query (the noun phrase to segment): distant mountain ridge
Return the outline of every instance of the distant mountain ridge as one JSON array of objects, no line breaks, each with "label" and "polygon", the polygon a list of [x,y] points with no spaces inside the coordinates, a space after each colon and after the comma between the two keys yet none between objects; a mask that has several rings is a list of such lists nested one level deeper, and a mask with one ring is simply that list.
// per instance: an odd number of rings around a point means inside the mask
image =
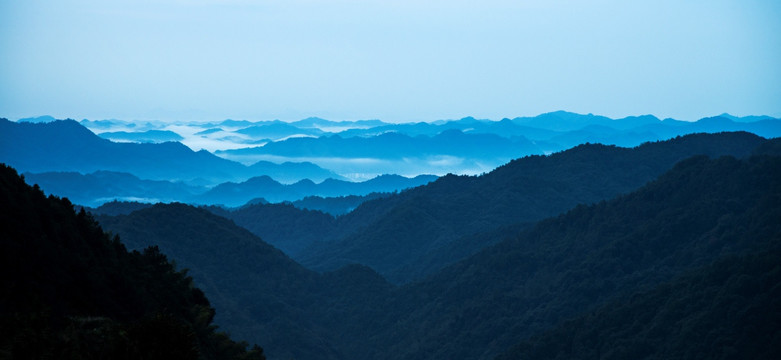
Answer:
[{"label": "distant mountain ridge", "polygon": [[318,136],[323,134],[323,131],[315,128],[300,128],[284,122],[279,121],[273,123],[258,125],[254,125],[235,131],[238,133],[250,136],[257,139],[268,139],[273,141],[283,139],[292,136],[297,135]]},{"label": "distant mountain ridge", "polygon": [[531,153],[542,152],[522,136],[508,139],[494,134],[466,134],[458,129],[444,131],[436,135],[412,137],[403,133],[389,132],[370,137],[354,137],[344,138],[338,135],[315,138],[293,138],[278,142],[272,142],[260,147],[242,149],[218,151],[217,154],[234,155],[270,155],[290,157],[331,157],[354,158],[366,157],[384,159],[388,158],[421,157],[444,155],[471,157],[479,159],[512,158]]},{"label": "distant mountain ridge", "polygon": [[148,131],[134,132],[120,131],[99,133],[98,136],[114,141],[127,141],[145,143],[155,143],[179,141],[183,140],[184,138],[175,132],[168,130],[146,130]]},{"label": "distant mountain ridge", "polygon": [[[498,121],[476,119],[472,117],[430,123],[426,122],[393,124],[383,124],[367,128],[351,129],[333,133],[343,138],[358,137],[371,137],[391,132],[407,135],[413,137],[419,135],[434,136],[448,130],[459,130],[465,133],[484,134],[492,134],[504,137],[523,136],[533,141],[545,141],[556,137],[566,139],[567,133],[574,132],[589,133],[590,129],[601,128],[603,133],[609,133],[614,141],[620,141],[620,134],[626,135],[635,134],[633,138],[642,135],[644,139],[631,139],[632,143],[604,143],[625,146],[635,146],[646,141],[662,140],[671,137],[700,132],[710,132],[714,130],[697,124],[703,120],[722,118],[728,127],[714,131],[748,131],[764,137],[777,137],[781,131],[781,120],[768,116],[756,116],[738,117],[727,114],[704,118],[694,122],[671,119],[660,119],[652,115],[630,116],[624,118],[616,119],[590,114],[586,115],[563,111],[557,111],[530,117],[506,118]],[[579,144],[558,144],[560,148],[544,150],[562,150]],[[589,142],[602,142],[592,138]]]},{"label": "distant mountain ridge", "polygon": [[318,183],[329,179],[342,180],[346,180],[345,178],[329,170],[320,167],[310,162],[291,162],[275,163],[267,161],[258,161],[248,167],[253,173],[266,175],[279,182],[288,184],[304,180],[310,180]]},{"label": "distant mountain ridge", "polygon": [[[132,201],[153,203],[162,202],[181,202],[205,205],[222,205],[230,207],[237,207],[259,198],[272,202],[294,202],[310,197],[328,198],[332,197],[355,196],[353,208],[362,202],[364,198],[356,198],[373,193],[389,193],[422,185],[435,180],[438,177],[422,175],[414,178],[391,175],[382,176],[363,182],[351,182],[329,178],[319,183],[307,179],[288,185],[282,184],[268,176],[254,177],[242,183],[225,182],[212,188],[184,183],[159,180],[145,180],[128,173],[108,171],[98,171],[88,174],[82,174],[75,172],[65,172],[23,173],[28,182],[39,185],[46,193],[67,197],[75,203],[90,207],[97,207],[109,201]],[[297,168],[301,165],[287,163],[282,165],[270,164],[278,168]],[[269,164],[260,164],[257,168],[268,168]],[[322,199],[323,205],[331,201]]]},{"label": "distant mountain ridge", "polygon": [[[264,175],[255,171],[272,167],[271,163],[264,163],[253,168],[218,157],[204,150],[195,152],[178,142],[166,142],[157,144],[115,143],[99,137],[72,119],[39,124],[11,122],[5,119],[0,119],[0,159],[23,172],[50,172],[55,171],[89,173],[102,170],[131,173],[141,178],[155,180],[180,180],[187,181],[201,179],[214,183],[247,179],[253,176]],[[316,170],[312,178],[322,177],[325,171],[311,164],[304,164],[299,173]],[[281,166],[287,169],[296,167],[292,162]]]},{"label": "distant mountain ridge", "polygon": [[[471,117],[450,121],[389,124],[366,128],[354,128],[326,133],[318,137],[309,136],[272,141],[256,147],[243,147],[215,151],[219,156],[243,162],[280,158],[311,161],[343,173],[360,172],[361,162],[367,159],[378,162],[373,168],[369,162],[362,166],[376,172],[388,172],[388,168],[401,169],[390,172],[410,174],[425,168],[440,175],[447,173],[477,173],[486,172],[513,159],[529,155],[554,153],[585,143],[598,143],[632,148],[645,142],[664,140],[690,134],[746,131],[768,138],[781,136],[781,120],[764,116],[738,118],[727,114],[706,118],[693,122],[670,119],[661,120],[652,115],[633,116],[617,119],[590,114],[584,115],[561,111],[498,121],[476,119]],[[340,164],[333,160],[340,159]]]},{"label": "distant mountain ridge", "polygon": [[194,197],[191,202],[199,204],[219,204],[234,207],[246,204],[249,199],[262,198],[270,202],[297,201],[309,196],[332,197],[351,195],[363,196],[373,193],[393,192],[426,184],[438,178],[432,175],[420,175],[414,178],[408,178],[397,175],[383,175],[363,182],[353,182],[331,179],[327,179],[318,184],[310,180],[304,180],[288,185],[281,184],[267,176],[254,177],[242,183],[223,183],[200,195]]},{"label": "distant mountain ridge", "polygon": [[[240,183],[265,175],[285,185],[273,191],[256,191],[264,186],[270,190],[274,184],[262,185],[258,179],[252,180],[259,186],[231,186],[237,194],[223,193],[222,200],[215,196],[229,184],[205,196],[204,204],[228,203],[232,206],[239,206],[254,198],[266,198],[270,201],[296,201],[307,196],[332,197],[367,194],[381,189],[351,193],[302,191],[301,188],[312,187],[305,179],[318,183],[330,178],[341,180],[367,180],[383,174],[396,173],[412,178],[418,174],[486,173],[512,160],[525,156],[551,153],[586,143],[612,144],[625,147],[691,133],[715,133],[723,131],[746,131],[766,137],[781,136],[781,120],[766,116],[738,117],[727,114],[691,122],[657,118],[652,115],[634,116],[615,120],[603,116],[557,111],[536,116],[493,121],[470,118],[430,123],[391,124],[373,120],[348,122],[310,118],[295,122],[230,120],[210,124],[145,122],[118,120],[81,120],[82,124],[132,143],[107,142],[71,121],[56,121],[50,116],[26,119],[18,123],[4,121],[0,125],[0,158],[26,173],[74,172],[89,174],[99,171],[128,173],[145,180],[183,182],[191,186],[210,187],[229,182]],[[220,157],[203,150],[195,152],[178,142],[151,144],[137,143],[144,141],[157,142],[177,138],[171,129],[182,132],[183,142],[196,146],[229,143],[232,150],[217,151]],[[174,196],[117,195],[115,199],[170,199]],[[265,129],[278,140],[255,139]],[[188,201],[178,190],[176,199]],[[98,205],[94,198],[84,205]],[[221,126],[214,132],[203,132],[215,128],[209,126]],[[245,165],[222,158],[240,160]],[[106,131],[114,128],[125,129],[121,131]],[[49,176],[50,185],[57,179]],[[82,199],[87,197],[69,192]],[[247,194],[243,200],[239,193]]]},{"label": "distant mountain ridge", "polygon": [[151,203],[162,202],[185,201],[208,190],[204,187],[189,185],[184,183],[159,180],[144,180],[128,173],[105,171],[97,171],[89,174],[82,174],[75,172],[66,172],[24,173],[25,178],[29,183],[39,185],[46,193],[66,197],[76,204],[92,207],[96,207],[112,200],[149,202]]},{"label": "distant mountain ridge", "polygon": [[211,180],[223,180],[248,175],[245,167],[238,163],[219,158],[205,151],[194,152],[180,143],[142,144],[130,143],[116,143],[100,138],[73,120],[57,121],[46,124],[13,123],[6,120],[0,120],[0,134],[3,145],[0,149],[0,157],[4,161],[20,170],[29,172],[64,171],[92,172],[102,170],[129,172],[148,179],[185,180],[196,178],[205,178]]},{"label": "distant mountain ridge", "polygon": [[[316,129],[329,128],[358,127],[366,128],[386,125],[389,124],[378,120],[337,121],[328,120],[316,117],[310,117],[296,121],[288,123],[299,128],[318,128]],[[227,119],[220,122],[209,122],[200,124],[201,127],[216,127],[223,126],[235,128],[243,128],[251,126],[260,126],[283,122],[279,120],[265,120],[255,121],[243,120]]]},{"label": "distant mountain ridge", "polygon": [[43,116],[24,118],[19,119],[18,122],[39,123],[45,123],[52,122],[58,120],[53,117],[54,116],[47,115],[43,115]]},{"label": "distant mountain ridge", "polygon": [[[746,131],[768,138],[781,136],[781,120],[767,116],[752,116],[740,117],[724,114],[689,122],[672,119],[660,119],[652,115],[630,116],[618,120],[598,115],[557,111],[530,117],[507,118],[497,121],[468,117],[457,120],[392,124],[377,120],[339,121],[311,118],[291,122],[275,121],[226,120],[219,122],[177,122],[171,124],[159,121],[82,120],[81,124],[101,133],[112,133],[126,141],[163,141],[162,135],[142,135],[171,130],[184,137],[182,142],[194,148],[207,148],[219,156],[248,165],[261,160],[276,162],[310,162],[352,179],[366,179],[385,173],[395,173],[407,176],[430,173],[441,175],[449,173],[472,174],[487,172],[513,159],[529,155],[553,153],[585,143],[595,143],[632,147],[650,141],[664,140],[692,133],[731,131]],[[34,122],[52,122],[52,116],[24,119]],[[221,179],[225,181],[245,180],[250,177],[269,174],[254,174],[240,179]],[[281,182],[292,183],[307,177],[288,181],[271,176]],[[113,168],[100,170],[125,171]],[[143,178],[150,178],[142,174],[135,174]]]}]

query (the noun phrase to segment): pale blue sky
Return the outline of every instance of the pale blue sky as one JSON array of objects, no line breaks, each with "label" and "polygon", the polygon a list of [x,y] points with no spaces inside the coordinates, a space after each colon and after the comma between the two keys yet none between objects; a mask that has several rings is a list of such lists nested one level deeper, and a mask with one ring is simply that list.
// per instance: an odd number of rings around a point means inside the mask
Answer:
[{"label": "pale blue sky", "polygon": [[227,118],[295,120],[313,115],[336,120],[379,119],[395,122],[460,118],[466,116],[497,119],[561,110],[618,117],[646,114],[690,120],[726,112],[738,115],[781,114],[781,0],[528,1],[466,1],[278,0],[274,1],[224,0],[80,0],[74,1],[0,0],[0,117],[15,118],[48,114],[58,117],[181,120],[217,120]]}]

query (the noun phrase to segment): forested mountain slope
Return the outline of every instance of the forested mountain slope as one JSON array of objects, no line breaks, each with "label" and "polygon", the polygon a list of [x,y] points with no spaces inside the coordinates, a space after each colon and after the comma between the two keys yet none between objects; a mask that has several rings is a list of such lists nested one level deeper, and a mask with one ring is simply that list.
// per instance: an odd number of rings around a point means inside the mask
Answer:
[{"label": "forested mountain slope", "polygon": [[[273,359],[299,358],[304,359],[340,359],[340,355],[333,348],[333,334],[322,328],[321,299],[316,297],[324,283],[322,276],[297,264],[281,252],[231,221],[206,210],[183,204],[158,204],[129,214],[114,217],[102,216],[98,218],[102,226],[121,235],[123,242],[131,249],[143,248],[155,244],[181,266],[189,269],[194,279],[219,310],[215,322],[240,339],[261,339],[268,356]],[[334,293],[330,301],[343,295]]]},{"label": "forested mountain slope", "polygon": [[781,352],[781,254],[777,248],[772,251],[722,259],[648,291],[641,291],[603,306],[598,310],[562,324],[553,329],[523,342],[498,358],[498,360],[521,359],[568,359],[579,358],[622,359],[692,359],[697,358],[720,359],[776,359]]},{"label": "forested mountain slope", "polygon": [[[309,359],[487,359],[499,355],[521,341],[561,324],[566,320],[589,314],[639,291],[646,292],[727,256],[776,251],[781,245],[781,157],[759,156],[741,160],[731,157],[712,159],[702,156],[683,161],[662,176],[632,193],[591,205],[580,205],[564,214],[543,221],[442,270],[424,280],[395,288],[366,266],[351,266],[322,275],[306,270],[238,227],[204,210],[182,205],[160,205],[123,216],[100,220],[109,228],[141,246],[156,242],[178,262],[192,268],[193,275],[225,316],[218,318],[219,324],[238,333],[261,337],[269,354],[284,354]],[[731,323],[719,323],[729,329]]]},{"label": "forested mountain slope", "polygon": [[742,161],[728,157],[715,160],[697,157],[683,162],[659,179],[631,194],[590,206],[579,206],[563,215],[543,221],[513,239],[504,241],[440,272],[424,281],[400,288],[388,302],[388,308],[394,309],[386,320],[388,325],[375,335],[377,352],[360,354],[354,358],[416,359],[489,358],[500,353],[514,343],[567,319],[592,310],[600,305],[657,285],[729,254],[776,251],[781,242],[781,158],[761,157]]},{"label": "forested mountain slope", "polygon": [[[495,230],[507,225],[532,222],[556,215],[578,204],[586,204],[608,199],[636,189],[669,169],[677,162],[688,157],[701,154],[713,157],[722,155],[745,156],[766,140],[750,133],[722,133],[718,134],[696,134],[661,142],[649,143],[633,148],[588,144],[548,156],[531,156],[515,160],[483,176],[445,176],[428,185],[405,191],[397,195],[367,202],[352,212],[339,218],[336,227],[311,229],[324,240],[315,244],[294,258],[306,266],[318,270],[331,270],[350,263],[364,264],[373,268],[395,283],[402,283],[421,278],[461,258],[440,258],[438,254],[453,251],[448,248],[456,243],[465,244],[460,239]],[[468,256],[488,244],[472,242],[475,246],[457,251]],[[252,218],[245,218],[239,224],[252,229]],[[265,238],[264,230],[255,228],[255,233]]]},{"label": "forested mountain slope", "polygon": [[228,210],[218,207],[206,207],[209,211],[232,220],[237,224],[256,234],[263,234],[262,239],[283,251],[289,256],[294,258],[311,244],[322,240],[324,235],[335,232],[336,219],[331,215],[318,211],[300,209],[291,204],[252,204],[233,210]]},{"label": "forested mountain slope", "polygon": [[0,163],[0,275],[0,358],[25,359],[43,358],[180,359],[264,359],[262,350],[256,347],[247,352],[246,343],[235,343],[224,334],[216,332],[211,322],[215,311],[201,290],[193,286],[186,273],[177,271],[155,247],[129,253],[117,238],[112,239],[84,212],[76,213],[68,200],[45,195],[36,187],[29,187],[13,168]]}]

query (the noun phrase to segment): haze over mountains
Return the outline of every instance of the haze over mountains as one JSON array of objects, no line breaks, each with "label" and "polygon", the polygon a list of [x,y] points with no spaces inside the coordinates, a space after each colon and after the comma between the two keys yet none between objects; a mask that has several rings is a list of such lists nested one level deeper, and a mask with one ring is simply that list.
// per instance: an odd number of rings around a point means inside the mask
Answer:
[{"label": "haze over mountains", "polygon": [[[778,119],[765,116],[737,117],[725,114],[692,122],[669,119],[661,120],[651,115],[638,116],[615,119],[589,114],[585,115],[559,111],[531,117],[521,117],[496,121],[467,118],[429,123],[413,123],[391,124],[377,120],[361,121],[331,121],[318,118],[311,118],[289,123],[277,120],[267,121],[227,120],[209,123],[187,123],[137,122],[118,120],[82,120],[81,124],[99,134],[112,135],[126,141],[135,135],[137,142],[150,141],[149,131],[181,136],[184,144],[195,150],[204,148],[220,156],[250,164],[260,160],[301,162],[309,161],[348,177],[365,179],[384,174],[398,174],[408,176],[423,174],[476,174],[488,171],[512,159],[532,154],[550,153],[567,149],[585,142],[632,147],[648,141],[663,140],[682,135],[699,132],[746,131],[768,138],[779,136],[781,126]],[[24,118],[19,122],[52,122],[52,117]]]},{"label": "haze over mountains", "polygon": [[[56,121],[46,118],[20,122],[0,121],[0,161],[12,166],[47,194],[66,195],[78,205],[89,205],[103,228],[132,250],[163,253],[188,272],[216,310],[214,322],[237,339],[260,344],[270,359],[416,359],[569,358],[579,353],[622,359],[689,358],[702,353],[771,358],[778,350],[774,339],[781,338],[778,265],[781,261],[781,120],[764,117],[737,118],[725,115],[689,123],[646,116],[614,120],[599,116],[556,112],[533,117],[488,121],[472,119],[412,124],[387,124],[379,121],[335,122],[314,118],[292,123],[231,120],[206,124],[158,124],[114,120]],[[145,142],[149,131],[174,131],[183,142]],[[135,142],[112,142],[93,133],[85,125],[101,133],[136,132]],[[72,276],[96,279],[87,267],[76,267]],[[200,141],[216,148],[194,152],[189,144]],[[43,211],[43,229],[60,229]],[[219,342],[200,325],[193,325],[210,342]],[[132,325],[118,322],[103,327],[112,331]],[[62,208],[70,208],[70,201],[48,198]],[[233,160],[266,159],[250,165]],[[398,171],[376,173],[386,165]],[[24,204],[26,197],[5,196]],[[87,287],[75,287],[75,299]],[[428,168],[436,175],[416,172]],[[42,205],[39,199],[24,206]]]},{"label": "haze over mountains", "polygon": [[[331,121],[318,118],[310,118],[294,122],[231,120],[209,123],[188,123],[136,122],[124,120],[89,120],[60,122],[49,116],[23,119],[16,123],[3,121],[0,127],[3,144],[0,154],[5,161],[53,190],[92,207],[111,200],[170,201],[238,206],[258,198],[273,202],[296,201],[308,196],[334,197],[392,191],[425,184],[424,178],[391,186],[379,179],[351,189],[343,184],[322,184],[316,192],[308,182],[321,183],[328,179],[366,181],[381,175],[394,174],[412,178],[419,175],[476,174],[487,172],[511,160],[528,155],[557,152],[587,142],[628,147],[696,132],[747,131],[767,138],[781,136],[781,120],[760,116],[740,118],[726,114],[693,122],[657,118],[650,115],[615,119],[590,114],[583,115],[559,111],[536,116],[493,121],[470,118],[430,123],[389,124],[378,120],[354,121]],[[103,171],[122,173],[125,182],[98,186]],[[85,193],[75,182],[92,182],[91,193]],[[173,184],[149,183],[145,180],[168,181]],[[79,180],[74,172],[86,177]]]},{"label": "haze over mountains", "polygon": [[[161,201],[179,201],[206,204],[240,205],[257,198],[267,198],[271,201],[296,201],[308,196],[364,195],[374,192],[394,191],[427,183],[434,177],[407,178],[386,176],[362,183],[345,182],[343,177],[310,163],[276,163],[260,161],[248,166],[218,157],[204,150],[194,152],[179,142],[149,143],[115,143],[97,136],[73,120],[42,123],[15,123],[0,119],[0,158],[23,172],[50,191],[67,196],[84,205],[95,206],[116,199],[154,202]],[[228,194],[220,195],[220,191],[228,186],[232,189]],[[283,185],[270,177],[295,184]],[[230,184],[238,179],[243,184]],[[261,181],[265,186],[253,187]]]}]

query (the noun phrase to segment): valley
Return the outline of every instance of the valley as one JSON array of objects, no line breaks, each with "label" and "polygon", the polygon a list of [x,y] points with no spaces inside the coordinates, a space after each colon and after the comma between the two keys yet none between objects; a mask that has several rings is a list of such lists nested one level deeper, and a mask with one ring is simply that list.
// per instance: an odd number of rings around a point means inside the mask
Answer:
[{"label": "valley", "polygon": [[[693,313],[660,300],[674,298],[703,303],[708,293],[718,307],[772,308],[773,273],[781,243],[781,146],[777,140],[746,131],[695,133],[628,146],[587,142],[548,154],[526,154],[484,173],[404,176],[387,174],[360,183],[311,163],[259,163],[249,166],[172,143],[116,143],[99,138],[74,121],[39,124],[3,124],[6,142],[26,151],[3,145],[2,157],[25,170],[24,180],[51,195],[71,194],[68,199],[93,214],[100,227],[131,251],[160,250],[179,270],[184,269],[215,309],[214,323],[236,340],[259,344],[270,359],[437,359],[544,358],[566,354],[566,348],[551,354],[551,343],[586,347],[580,337],[606,336],[629,347],[612,345],[597,349],[625,359],[632,354],[673,356],[691,348],[678,345],[650,348],[639,336],[653,332],[656,339],[684,339],[695,334],[661,330],[675,318],[654,318],[655,327],[640,331],[616,330],[617,310],[644,317],[646,313],[685,312],[687,326],[700,327],[716,324],[725,332],[749,321],[775,334],[774,318],[720,321],[716,309]],[[730,338],[738,352],[773,353],[771,349],[738,335]],[[619,129],[647,126],[652,119],[597,120],[584,126],[592,130],[601,121],[615,121]],[[273,177],[275,171],[289,175],[329,176],[318,183],[307,178],[284,184]],[[427,142],[430,126],[453,127],[449,123],[411,128],[409,138]],[[32,136],[48,140],[33,148],[20,145],[22,131],[43,132]],[[763,284],[736,286],[733,281],[760,276]],[[694,124],[740,124],[727,118],[702,120]],[[757,294],[737,301],[729,295],[741,289]],[[69,157],[48,163],[38,159],[43,153]],[[715,263],[734,270],[722,282]],[[557,128],[544,131],[574,132],[563,120]],[[470,119],[473,126],[495,126]],[[65,139],[62,130],[82,140]],[[764,126],[781,122],[762,118]],[[731,319],[749,315],[738,311]],[[293,125],[273,131],[292,131]],[[458,129],[461,137],[473,136]]]}]

